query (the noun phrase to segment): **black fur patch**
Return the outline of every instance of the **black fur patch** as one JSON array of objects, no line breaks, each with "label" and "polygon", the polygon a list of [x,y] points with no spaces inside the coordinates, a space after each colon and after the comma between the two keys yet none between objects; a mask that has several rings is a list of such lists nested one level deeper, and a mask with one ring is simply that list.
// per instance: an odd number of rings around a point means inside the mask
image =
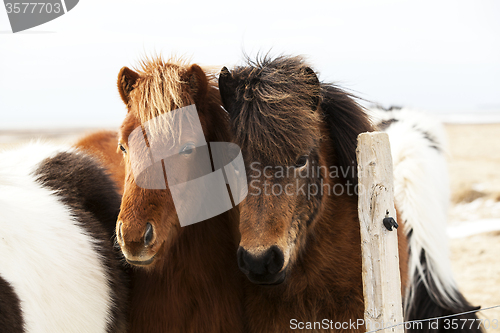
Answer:
[{"label": "black fur patch", "polygon": [[371,106],[372,108],[376,108],[385,111],[393,111],[400,110],[403,108],[400,106],[394,105],[388,106],[390,107],[385,107],[379,104],[376,104]]},{"label": "black fur patch", "polygon": [[[470,304],[459,291],[455,291],[458,296],[457,301],[450,305],[437,304],[431,297],[427,289],[422,281],[419,277],[415,277],[412,286],[413,302],[410,306],[408,311],[405,316],[405,321],[418,320],[446,316],[478,309],[481,307],[475,307]],[[463,315],[450,317],[445,319],[435,320],[428,322],[423,322],[421,328],[414,327],[406,330],[407,333],[418,332],[431,332],[435,333],[440,332],[464,332],[475,333],[483,332],[482,328],[478,328],[479,323],[477,315],[473,313]],[[425,257],[422,251],[421,259],[424,269],[424,275],[427,271]],[[431,288],[433,288],[433,283],[427,279]],[[454,327],[453,322],[458,323],[458,327]],[[468,320],[464,326],[464,319]],[[474,322],[471,328],[473,320]]]},{"label": "black fur patch", "polygon": [[[438,152],[442,152],[436,139],[428,132],[414,125],[413,129],[421,133],[428,142],[430,147],[437,150]],[[385,131],[393,124],[399,121],[398,119],[393,118],[391,119],[382,121],[376,125],[377,129],[381,131]]]},{"label": "black fur patch", "polygon": [[107,332],[125,332],[127,325],[126,313],[128,296],[127,285],[124,270],[120,263],[121,253],[114,248],[114,231],[121,200],[116,191],[115,185],[104,169],[93,158],[82,153],[61,152],[54,157],[44,160],[35,173],[40,183],[45,187],[56,191],[63,203],[70,207],[73,214],[87,233],[101,242],[94,245],[95,251],[99,253],[103,261],[102,265],[106,268],[108,279],[112,292],[112,300],[113,306]]},{"label": "black fur patch", "polygon": [[0,276],[0,332],[11,333],[21,333],[25,332],[24,327],[24,323],[19,298],[10,284]]},{"label": "black fur patch", "polygon": [[441,149],[440,149],[438,144],[435,138],[432,136],[426,131],[420,130],[424,136],[424,137],[429,143],[430,147],[435,149],[440,152],[441,152]]},{"label": "black fur patch", "polygon": [[403,108],[401,106],[393,105],[390,106],[390,107],[385,110],[389,111],[400,110]]},{"label": "black fur patch", "polygon": [[384,131],[388,129],[393,123],[398,122],[398,120],[393,118],[392,119],[386,120],[384,120],[377,124],[376,126],[379,131]]},{"label": "black fur patch", "polygon": [[430,147],[435,149],[439,152],[442,152],[440,148],[436,138],[435,138],[428,132],[420,128],[415,125],[413,125],[413,129],[421,133],[428,142]]}]

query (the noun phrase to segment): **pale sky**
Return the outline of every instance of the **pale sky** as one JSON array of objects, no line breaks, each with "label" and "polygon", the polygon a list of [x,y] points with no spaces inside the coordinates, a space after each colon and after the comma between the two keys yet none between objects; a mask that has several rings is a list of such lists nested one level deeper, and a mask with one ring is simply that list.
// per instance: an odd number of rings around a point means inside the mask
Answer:
[{"label": "pale sky", "polygon": [[116,77],[121,66],[135,66],[144,55],[161,54],[167,57],[171,54],[185,55],[201,65],[229,66],[241,63],[243,50],[251,55],[272,49],[272,54],[301,54],[307,56],[313,68],[319,72],[322,80],[333,81],[367,99],[386,105],[397,104],[440,113],[483,112],[500,112],[500,1],[441,1],[437,0],[403,1],[396,0],[314,1],[172,1],[82,0],[75,8],[62,17],[22,33],[12,34],[5,9],[0,7],[0,128],[118,125],[126,112],[116,89]]}]

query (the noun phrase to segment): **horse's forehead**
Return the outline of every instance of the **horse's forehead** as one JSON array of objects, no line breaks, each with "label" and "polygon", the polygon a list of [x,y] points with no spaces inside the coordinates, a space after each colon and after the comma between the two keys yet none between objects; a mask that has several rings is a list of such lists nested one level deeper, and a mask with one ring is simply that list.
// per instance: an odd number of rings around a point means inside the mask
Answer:
[{"label": "horse's forehead", "polygon": [[258,121],[254,119],[244,120],[236,120],[237,132],[234,139],[240,146],[246,158],[252,161],[260,161],[275,165],[287,165],[294,162],[299,157],[303,155],[307,155],[318,146],[321,135],[320,123],[309,119],[309,121],[294,117],[288,117],[282,113],[279,118],[271,118],[273,121]]},{"label": "horse's forehead", "polygon": [[274,167],[284,167],[294,165],[297,159],[302,156],[308,155],[317,149],[317,142],[311,140],[309,144],[302,143],[301,145],[292,145],[286,143],[280,147],[260,147],[248,141],[244,144],[240,146],[246,165],[250,165],[254,163],[263,167],[267,166]]},{"label": "horse's forehead", "polygon": [[131,109],[140,117],[142,113],[153,114],[157,113],[161,114],[187,106],[188,106],[194,103],[193,97],[190,94],[189,88],[185,84],[179,83],[175,86],[163,87],[161,84],[141,90],[140,87],[132,92]]},{"label": "horse's forehead", "polygon": [[126,142],[128,139],[129,135],[131,134],[133,130],[139,126],[140,126],[140,122],[137,117],[135,117],[133,113],[129,111],[126,116],[121,126],[120,131],[120,139]]}]

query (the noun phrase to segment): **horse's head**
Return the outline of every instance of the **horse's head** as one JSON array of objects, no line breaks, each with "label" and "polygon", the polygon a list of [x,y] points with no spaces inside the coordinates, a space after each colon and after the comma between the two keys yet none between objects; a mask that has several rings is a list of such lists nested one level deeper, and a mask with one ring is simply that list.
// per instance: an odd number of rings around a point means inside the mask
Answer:
[{"label": "horse's head", "polygon": [[263,284],[278,284],[284,281],[288,271],[305,245],[308,230],[313,227],[316,214],[320,208],[322,179],[324,171],[319,166],[326,164],[320,158],[321,124],[321,114],[317,111],[320,100],[320,83],[315,73],[299,58],[283,58],[271,61],[266,59],[261,63],[252,63],[247,67],[236,67],[231,74],[225,67],[220,73],[219,84],[223,104],[230,115],[233,133],[233,139],[241,148],[245,162],[249,186],[248,197],[240,204],[240,224],[241,240],[238,252],[238,263],[240,268],[252,282]]},{"label": "horse's head", "polygon": [[[190,173],[197,172],[197,156],[203,153],[201,147],[205,141],[227,141],[227,138],[217,138],[218,133],[227,133],[226,120],[217,118],[221,112],[212,113],[214,107],[221,109],[217,90],[199,66],[154,60],[144,62],[140,71],[134,71],[126,67],[122,68],[118,77],[118,87],[121,97],[129,110],[122,125],[119,146],[123,153],[126,166],[126,175],[122,202],[116,228],[117,240],[127,261],[133,265],[153,267],[182,231],[172,193],[173,184],[180,184],[187,179],[174,179],[181,169],[181,178],[187,178]],[[173,114],[181,108],[195,104],[197,111],[185,117],[186,122],[175,121]],[[182,130],[191,121],[197,122],[203,130],[197,132]],[[211,130],[218,125],[219,132],[212,134]],[[171,153],[164,153],[167,149]]]}]

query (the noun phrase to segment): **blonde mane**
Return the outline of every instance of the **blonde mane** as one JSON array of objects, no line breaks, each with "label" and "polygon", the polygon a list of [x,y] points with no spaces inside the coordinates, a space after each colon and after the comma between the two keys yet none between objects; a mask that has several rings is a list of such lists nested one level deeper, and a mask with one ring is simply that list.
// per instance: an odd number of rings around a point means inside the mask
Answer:
[{"label": "blonde mane", "polygon": [[[172,134],[172,139],[176,140],[177,135],[182,127],[182,122],[179,122],[179,117],[174,117],[171,111],[195,104],[190,78],[188,72],[192,64],[186,58],[173,56],[166,61],[160,56],[152,58],[145,58],[139,62],[139,66],[134,69],[139,75],[130,96],[130,109],[143,126],[147,123],[150,130],[150,134],[154,136],[160,134],[164,136],[167,134]],[[215,76],[211,73],[206,73],[209,86],[216,86]],[[194,119],[186,119],[191,123]]]}]

